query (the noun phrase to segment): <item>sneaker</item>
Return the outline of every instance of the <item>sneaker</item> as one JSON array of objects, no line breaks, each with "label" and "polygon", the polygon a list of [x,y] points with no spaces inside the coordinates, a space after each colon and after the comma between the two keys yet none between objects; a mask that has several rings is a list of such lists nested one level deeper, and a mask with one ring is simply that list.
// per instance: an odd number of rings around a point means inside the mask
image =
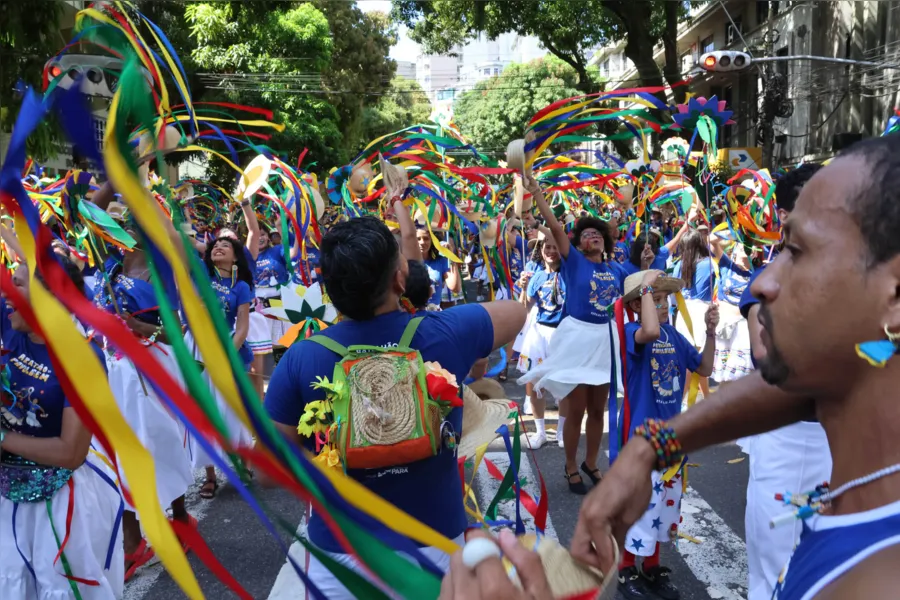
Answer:
[{"label": "sneaker", "polygon": [[532,405],[530,399],[531,398],[526,397],[523,406],[523,414],[528,415],[533,415]]},{"label": "sneaker", "polygon": [[559,448],[564,448],[564,437],[558,433],[557,434],[557,443]]},{"label": "sneaker", "polygon": [[541,434],[537,432],[530,432],[528,435],[528,441],[531,448],[535,450],[540,448],[546,444],[548,440],[547,439],[546,434]]},{"label": "sneaker", "polygon": [[671,569],[658,565],[647,570],[641,573],[642,577],[651,591],[664,600],[680,600],[680,592],[671,581],[670,577]]},{"label": "sneaker", "polygon": [[641,575],[636,567],[628,567],[618,571],[618,590],[621,595],[628,600],[656,600],[647,586],[646,581]]},{"label": "sneaker", "polygon": [[548,429],[544,431],[548,442],[551,443],[556,442],[558,441],[557,432],[557,431],[552,429]]}]

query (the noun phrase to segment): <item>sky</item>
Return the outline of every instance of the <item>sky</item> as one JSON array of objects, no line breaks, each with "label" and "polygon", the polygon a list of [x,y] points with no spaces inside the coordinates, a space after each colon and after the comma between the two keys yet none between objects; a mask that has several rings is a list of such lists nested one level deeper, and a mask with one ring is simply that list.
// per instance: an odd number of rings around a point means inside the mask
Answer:
[{"label": "sky", "polygon": [[[420,46],[408,37],[406,27],[401,26],[399,29],[399,41],[391,50],[390,55],[392,59],[404,61],[415,62],[420,51]],[[357,0],[356,5],[365,12],[379,11],[390,14],[391,4],[390,0]]]}]

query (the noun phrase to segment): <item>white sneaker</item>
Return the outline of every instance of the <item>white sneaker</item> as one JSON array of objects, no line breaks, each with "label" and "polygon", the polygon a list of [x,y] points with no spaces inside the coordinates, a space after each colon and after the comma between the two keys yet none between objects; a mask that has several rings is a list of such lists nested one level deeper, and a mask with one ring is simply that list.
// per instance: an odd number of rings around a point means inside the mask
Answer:
[{"label": "white sneaker", "polygon": [[541,434],[537,432],[530,432],[528,435],[528,440],[531,448],[536,450],[544,446],[547,442],[547,438],[545,434]]},{"label": "white sneaker", "polygon": [[523,409],[523,413],[526,415],[533,415],[532,405],[530,399],[531,398],[526,397],[524,402]]},{"label": "white sneaker", "polygon": [[564,437],[558,433],[557,436],[557,443],[559,448],[564,448]]}]

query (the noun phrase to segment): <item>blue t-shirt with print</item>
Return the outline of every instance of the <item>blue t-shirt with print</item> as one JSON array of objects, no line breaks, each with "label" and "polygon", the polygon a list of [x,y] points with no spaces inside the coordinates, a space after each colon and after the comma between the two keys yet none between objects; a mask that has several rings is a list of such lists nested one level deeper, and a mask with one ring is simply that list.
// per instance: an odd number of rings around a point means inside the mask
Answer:
[{"label": "blue t-shirt with print", "polygon": [[[451,539],[460,535],[467,526],[456,454],[446,449],[434,457],[399,467],[375,470],[349,470],[349,475],[396,507]],[[494,334],[492,322],[486,310],[480,304],[466,304],[440,312],[425,312],[410,346],[420,351],[424,361],[435,361],[455,376],[458,382],[464,381],[475,362],[492,351]],[[318,377],[332,378],[334,366],[340,357],[317,343],[302,340],[288,349],[273,373],[265,398],[265,408],[273,420],[293,428],[297,426],[307,403],[324,399],[324,392],[311,387]],[[352,345],[395,346],[412,317],[405,312],[397,311],[364,321],[342,321],[319,333],[347,347]],[[329,552],[343,552],[315,510],[309,522],[309,538],[317,546]],[[446,419],[456,432],[462,431],[462,409],[454,409]],[[306,440],[310,449],[314,448],[313,440]]]},{"label": "blue t-shirt with print", "polygon": [[129,313],[139,320],[149,324],[156,325],[160,324],[160,318],[158,310],[158,304],[152,284],[146,281],[129,277],[121,273],[112,276],[110,282],[114,297],[110,297],[109,289],[105,283],[99,281],[95,289],[94,303],[98,306],[114,313]]},{"label": "blue t-shirt with print", "polygon": [[259,252],[256,260],[255,271],[255,283],[256,287],[274,287],[277,285],[285,285],[288,281],[288,275],[283,246],[271,246]]},{"label": "blue t-shirt with print", "polygon": [[[54,370],[47,345],[32,341],[27,333],[16,331],[11,328],[8,318],[9,310],[5,300],[0,300],[0,336],[3,342],[4,355],[1,361],[8,373],[9,389],[2,389],[0,403],[0,423],[3,427],[33,437],[48,438],[61,436],[63,411],[69,404]],[[97,344],[89,343],[105,372],[106,362]]]},{"label": "blue t-shirt with print", "polygon": [[[688,283],[682,292],[685,299],[691,299],[700,300],[708,302],[712,302],[713,284],[713,280],[712,259],[707,257],[697,261],[694,271],[693,281]],[[680,278],[683,264],[680,262],[674,266],[673,277]]]},{"label": "blue t-shirt with print", "polygon": [[527,297],[531,300],[535,301],[538,311],[536,319],[539,324],[554,327],[558,326],[562,319],[565,300],[565,284],[559,271],[550,271],[542,269],[536,271],[529,281],[527,291]]},{"label": "blue t-shirt with print", "polygon": [[527,244],[524,237],[517,236],[514,242],[509,249],[509,262],[508,266],[513,283],[513,299],[517,299],[522,291],[518,283],[518,281],[524,269]]},{"label": "blue t-shirt with print", "polygon": [[442,256],[436,258],[423,261],[426,267],[433,287],[434,292],[428,302],[430,304],[441,305],[441,295],[443,290],[445,274],[449,272],[450,268],[448,259]]},{"label": "blue t-shirt with print", "polygon": [[[661,247],[656,254],[648,270],[655,270],[666,271],[667,267],[667,262],[670,256],[669,250],[665,247]],[[641,269],[629,260],[621,264],[627,276],[641,271]]]},{"label": "blue t-shirt with print", "polygon": [[[254,298],[247,283],[241,280],[235,281],[233,286],[230,279],[226,279],[212,274],[210,280],[211,285],[217,296],[225,316],[226,324],[232,331],[235,326],[238,309],[241,305],[250,304]],[[239,350],[242,359],[245,364],[249,363],[253,357],[246,340]]]},{"label": "blue t-shirt with print", "polygon": [[562,258],[561,269],[566,288],[565,315],[588,323],[605,324],[611,319],[608,310],[622,294],[625,275],[620,264],[613,262],[595,263],[589,260],[575,247],[571,246],[567,257]]},{"label": "blue t-shirt with print", "polygon": [[630,253],[630,246],[625,240],[620,240],[615,243],[613,251],[613,261],[623,264],[629,261]]},{"label": "blue t-shirt with print", "polygon": [[640,322],[625,323],[627,388],[631,411],[631,423],[638,424],[649,418],[668,420],[680,413],[684,394],[687,371],[696,371],[703,358],[692,344],[672,326],[666,323],[660,325],[660,337],[650,345],[635,343],[635,334],[640,328]]},{"label": "blue t-shirt with print", "polygon": [[719,262],[719,298],[724,301],[735,306],[739,306],[742,296],[747,288],[751,272],[734,263],[728,255],[723,255]]}]

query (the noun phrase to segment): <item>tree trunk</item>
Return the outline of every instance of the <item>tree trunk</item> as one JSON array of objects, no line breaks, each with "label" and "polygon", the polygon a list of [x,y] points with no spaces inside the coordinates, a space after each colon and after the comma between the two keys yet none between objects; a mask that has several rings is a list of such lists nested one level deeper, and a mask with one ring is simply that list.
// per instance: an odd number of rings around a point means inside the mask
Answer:
[{"label": "tree trunk", "polygon": [[664,75],[667,82],[671,87],[676,104],[681,104],[685,102],[687,91],[686,86],[680,85],[683,81],[681,70],[680,59],[677,46],[678,30],[679,6],[678,2],[665,2],[665,30],[663,34],[663,40],[666,62],[664,68]]}]

